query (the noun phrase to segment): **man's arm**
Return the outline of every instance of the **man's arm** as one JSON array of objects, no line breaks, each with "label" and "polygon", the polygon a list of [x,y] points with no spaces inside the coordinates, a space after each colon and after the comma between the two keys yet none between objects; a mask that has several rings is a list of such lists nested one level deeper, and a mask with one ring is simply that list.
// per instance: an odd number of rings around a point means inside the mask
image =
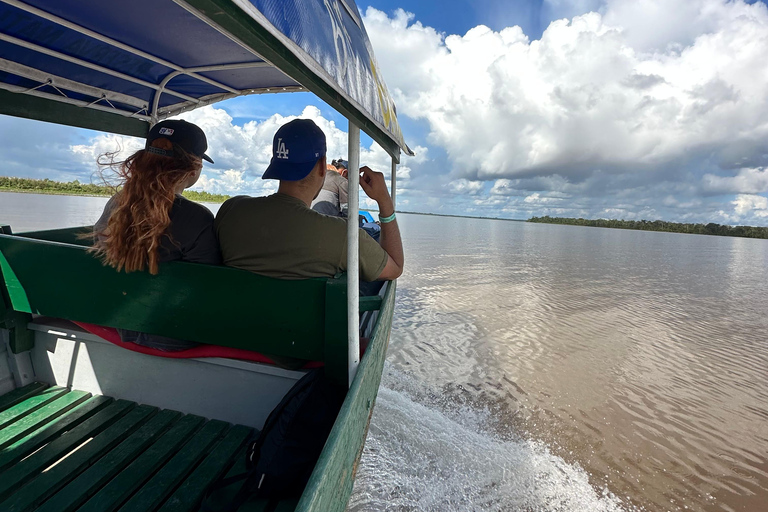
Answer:
[{"label": "man's arm", "polygon": [[[380,246],[388,253],[387,263],[376,280],[394,280],[402,274],[404,265],[404,253],[398,225],[396,219],[390,222],[381,224]],[[394,214],[394,207],[382,173],[376,172],[367,167],[361,167],[360,184],[367,196],[377,202],[379,207],[380,217],[387,217]]]}]

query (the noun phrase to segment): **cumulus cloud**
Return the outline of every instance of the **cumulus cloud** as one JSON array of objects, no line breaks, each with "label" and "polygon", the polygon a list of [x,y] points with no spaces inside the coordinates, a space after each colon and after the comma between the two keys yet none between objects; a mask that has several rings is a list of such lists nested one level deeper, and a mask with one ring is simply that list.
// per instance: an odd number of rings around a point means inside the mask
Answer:
[{"label": "cumulus cloud", "polygon": [[[363,17],[381,69],[417,156],[403,159],[398,171],[398,205],[409,210],[522,218],[543,214],[594,217],[649,218],[699,222],[768,223],[763,204],[768,191],[768,74],[762,73],[768,53],[768,8],[762,3],[748,4],[742,0],[542,0],[542,15],[554,19],[539,39],[531,39],[518,25],[495,31],[480,25],[462,34],[446,34],[423,24],[401,9],[390,15],[369,7]],[[274,192],[276,183],[259,179],[271,157],[271,139],[278,127],[295,117],[267,113],[243,124],[235,123],[227,104],[202,108],[182,116],[204,128],[215,165],[207,165],[196,188],[213,192],[263,194]],[[27,137],[0,118],[0,135],[9,140],[2,155],[5,167],[16,174],[75,179],[79,168],[93,172],[96,155],[122,147],[124,153],[141,146],[138,140],[108,135],[84,135],[66,145],[58,132],[46,127],[47,137]],[[347,133],[310,104],[299,115],[315,121],[327,135],[330,158],[347,156]],[[374,144],[361,151],[361,163],[389,175],[389,156]],[[242,107],[249,97],[233,103]]]},{"label": "cumulus cloud", "polygon": [[[539,41],[529,41],[518,26],[495,32],[480,25],[463,36],[453,35],[443,38],[401,10],[391,18],[371,8],[366,12],[366,26],[379,51],[380,61],[399,99],[400,110],[409,116],[429,121],[430,141],[445,148],[457,176],[474,179],[560,174],[577,177],[596,169],[639,172],[668,165],[705,152],[719,154],[725,165],[732,164],[726,150],[743,141],[758,143],[755,135],[768,136],[765,120],[768,113],[768,75],[753,72],[764,67],[768,46],[768,11],[763,4],[747,5],[740,1],[704,0],[693,2],[650,0],[642,2],[609,2],[604,16],[595,12],[552,22]],[[701,13],[702,23],[694,23],[697,36],[689,46],[650,53],[630,36],[646,28],[634,11],[649,13],[643,19],[665,20],[666,13],[674,13],[672,26],[680,28],[678,17],[691,17],[690,9]],[[396,65],[408,67],[409,73],[398,73]]]},{"label": "cumulus cloud", "polygon": [[735,211],[740,216],[763,218],[768,217],[768,198],[757,195],[739,194],[733,202]]},{"label": "cumulus cloud", "polygon": [[734,193],[741,194],[758,194],[768,192],[768,168],[745,168],[738,171],[735,176],[720,176],[708,173],[703,176],[702,181],[703,188],[707,193],[720,194]]},{"label": "cumulus cloud", "polygon": [[39,179],[50,178],[69,180],[84,179],[84,171],[81,161],[71,152],[72,138],[72,129],[64,126],[5,116],[0,116],[0,159],[3,163],[0,175],[9,176],[30,177]]},{"label": "cumulus cloud", "polygon": [[[574,18],[553,20],[540,39],[531,41],[518,26],[495,31],[480,25],[462,35],[445,35],[423,25],[402,9],[391,16],[369,7],[364,21],[401,113],[429,124],[428,142],[446,151],[453,183],[492,181],[486,206],[516,208],[521,197],[540,205],[561,201],[567,207],[593,215],[624,212],[624,218],[645,213],[678,218],[691,213],[703,218],[721,213],[708,205],[695,213],[683,210],[697,194],[766,193],[763,168],[768,167],[768,92],[768,74],[754,72],[764,68],[768,47],[768,10],[763,3],[748,4],[741,0],[621,0],[565,2],[561,0],[545,0],[545,8]],[[477,191],[451,185],[449,190],[472,197],[472,206],[478,206]],[[598,208],[612,194],[615,208]],[[555,197],[549,191],[565,192],[571,199]],[[658,198],[670,197],[674,200],[660,203]]]},{"label": "cumulus cloud", "polygon": [[613,0],[606,2],[605,22],[622,28],[628,44],[637,51],[652,52],[669,50],[673,52],[693,45],[701,35],[728,31],[736,24],[742,23],[741,17],[754,17],[755,7],[741,1],[681,0]]},{"label": "cumulus cloud", "polygon": [[[296,118],[311,119],[325,132],[329,158],[348,157],[348,133],[336,126],[334,121],[325,118],[318,107],[308,104],[298,116],[286,116],[275,114],[261,121],[250,121],[242,125],[236,125],[225,109],[209,106],[183,114],[179,117],[199,125],[206,134],[209,148],[207,152],[214,160],[215,164],[205,163],[203,173],[193,189],[224,194],[245,194],[262,195],[274,193],[278,184],[273,180],[262,180],[261,176],[270,162],[273,136],[280,126]],[[120,161],[144,146],[144,140],[112,134],[98,134],[82,144],[71,145],[69,149],[83,167],[97,171],[96,160],[102,155],[113,152],[115,161]],[[391,173],[391,159],[387,153],[373,142],[370,147],[361,149],[360,158],[361,164],[384,173],[388,180]],[[412,165],[426,162],[429,149],[416,145],[417,157],[404,157],[397,171],[398,187],[399,191],[408,191]],[[375,203],[362,196],[360,203],[369,208],[375,207]],[[104,173],[104,178],[110,179],[109,173]]]},{"label": "cumulus cloud", "polygon": [[460,179],[449,182],[447,186],[451,192],[456,194],[479,195],[483,190],[484,184],[480,181],[471,181],[464,179]]}]

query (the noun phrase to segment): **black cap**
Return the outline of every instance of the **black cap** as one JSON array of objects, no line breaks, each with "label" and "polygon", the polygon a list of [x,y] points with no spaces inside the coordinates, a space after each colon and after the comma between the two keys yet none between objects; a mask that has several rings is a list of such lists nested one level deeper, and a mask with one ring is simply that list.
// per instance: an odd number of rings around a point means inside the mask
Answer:
[{"label": "black cap", "polygon": [[[214,163],[212,159],[205,154],[207,147],[207,140],[205,135],[201,128],[196,125],[183,120],[164,120],[154,125],[149,132],[147,137],[145,149],[149,149],[152,142],[159,138],[165,138],[182,149],[211,163]],[[152,152],[169,156],[173,155],[157,148],[151,148]]]}]

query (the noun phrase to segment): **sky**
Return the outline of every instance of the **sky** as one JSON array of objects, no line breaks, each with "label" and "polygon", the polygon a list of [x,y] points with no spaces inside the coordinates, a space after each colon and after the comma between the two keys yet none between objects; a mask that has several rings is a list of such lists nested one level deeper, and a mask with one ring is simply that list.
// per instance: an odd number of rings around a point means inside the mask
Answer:
[{"label": "sky", "polygon": [[[398,171],[398,209],[409,211],[522,219],[544,215],[593,218],[641,219],[768,226],[768,8],[763,1],[723,0],[467,0],[357,0],[382,73],[397,107],[402,130],[416,157],[404,157]],[[215,165],[207,165],[196,189],[219,193],[260,195],[274,192],[276,183],[259,179],[269,162],[272,136],[280,125],[298,116],[315,120],[328,136],[329,158],[347,156],[347,121],[309,92],[236,98],[183,115],[204,128]],[[95,179],[95,157],[119,147],[126,151],[142,147],[139,140],[14,118],[0,115],[2,175],[84,181]],[[362,137],[361,163],[388,174],[388,156],[367,137]]]}]

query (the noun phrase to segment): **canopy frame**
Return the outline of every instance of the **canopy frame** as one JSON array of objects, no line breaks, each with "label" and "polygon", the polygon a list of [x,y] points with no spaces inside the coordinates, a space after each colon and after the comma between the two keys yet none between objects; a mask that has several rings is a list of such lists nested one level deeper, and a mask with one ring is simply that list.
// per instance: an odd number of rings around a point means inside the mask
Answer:
[{"label": "canopy frame", "polygon": [[[170,71],[156,83],[112,69],[84,59],[6,33],[0,33],[0,41],[106,75],[153,92],[148,100],[146,91],[141,97],[132,97],[124,92],[102,90],[92,84],[79,83],[71,77],[58,76],[38,70],[33,79],[28,69],[21,74],[23,63],[0,62],[0,70],[20,77],[7,83],[0,83],[0,89],[38,97],[39,102],[29,101],[25,117],[34,118],[78,126],[88,125],[93,128],[130,135],[144,136],[152,123],[188,110],[238,96],[267,93],[309,91],[324,101],[346,118],[352,120],[398,162],[401,148],[407,154],[413,154],[403,140],[395,116],[394,107],[382,82],[376,77],[375,60],[371,62],[375,83],[379,84],[381,111],[369,105],[367,110],[322,66],[295,41],[276,28],[269,19],[248,0],[169,0],[246,51],[255,61],[234,64],[182,66],[167,55],[159,56],[109,36],[98,32],[98,28],[82,26],[82,21],[62,18],[67,14],[49,12],[20,0],[0,0],[0,3],[122,52],[126,52],[150,64],[167,67]],[[203,73],[257,67],[273,67],[286,79],[285,86],[272,86],[240,88],[244,84],[222,83],[222,76],[207,76]],[[53,117],[46,112],[32,112],[32,108],[50,109],[54,101],[103,112],[102,116]],[[172,79],[184,74],[209,88],[206,92],[221,91],[216,93],[193,96],[173,86]],[[334,8],[346,13],[368,41],[356,7],[350,0],[338,0]],[[161,99],[164,93],[183,101],[164,107]],[[17,109],[0,104],[0,113],[15,115]],[[148,124],[142,131],[125,118],[133,118]],[[19,87],[25,80],[35,80],[38,86]],[[105,115],[110,113],[120,117],[107,123]],[[77,92],[80,98],[70,98],[65,91]],[[368,54],[363,49],[362,57],[367,58]]]}]

